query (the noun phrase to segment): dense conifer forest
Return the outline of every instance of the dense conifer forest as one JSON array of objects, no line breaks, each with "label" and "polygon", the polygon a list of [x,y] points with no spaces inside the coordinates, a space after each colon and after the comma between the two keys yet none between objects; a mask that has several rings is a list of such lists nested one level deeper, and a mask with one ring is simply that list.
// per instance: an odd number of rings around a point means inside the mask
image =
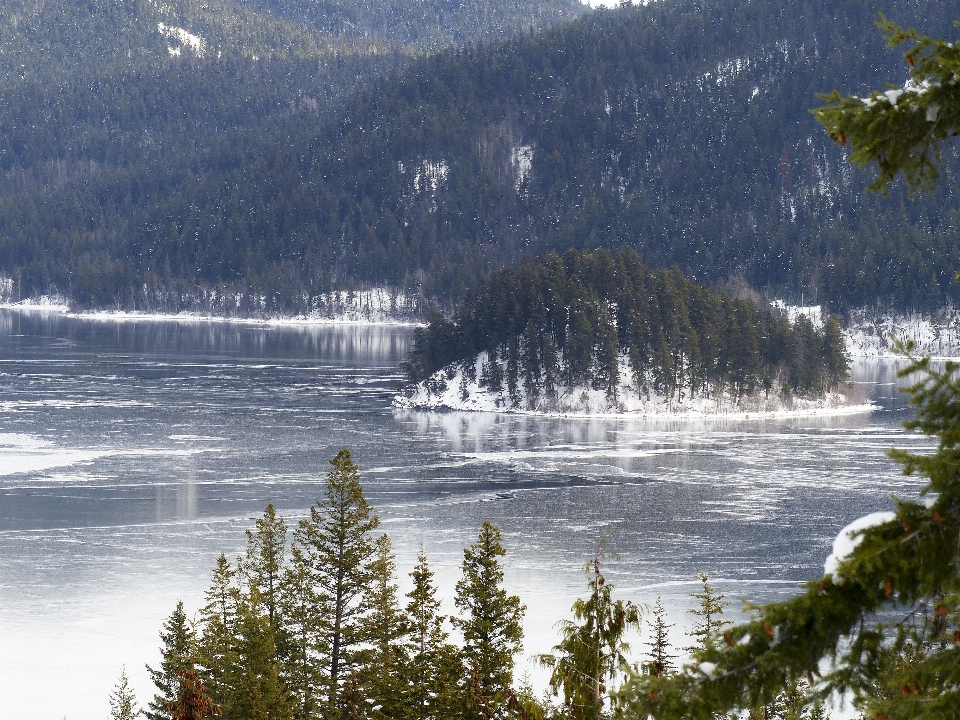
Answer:
[{"label": "dense conifer forest", "polygon": [[558,386],[592,385],[613,394],[618,387],[622,356],[627,355],[635,387],[666,397],[730,395],[736,398],[775,387],[785,392],[817,396],[836,389],[847,377],[847,362],[840,324],[832,316],[818,329],[803,314],[793,323],[750,298],[738,298],[694,283],[677,270],[649,270],[630,248],[614,254],[602,249],[593,252],[568,250],[562,257],[552,253],[538,263],[526,256],[518,269],[498,271],[468,294],[453,319],[435,316],[427,328],[417,331],[407,373],[413,381],[424,380],[440,369],[458,362],[472,372],[476,356],[486,352],[488,360],[481,372],[481,384],[514,397],[522,385],[527,397],[555,393]]},{"label": "dense conifer forest", "polygon": [[[121,3],[6,5],[2,56],[0,272],[16,281],[18,296],[56,290],[81,304],[176,308],[183,294],[200,287],[261,295],[275,311],[300,311],[321,290],[387,283],[456,301],[489,272],[518,263],[524,252],[633,246],[653,268],[678,266],[698,282],[714,283],[741,273],[753,287],[828,302],[835,310],[876,301],[921,309],[953,298],[949,270],[960,264],[954,182],[942,182],[933,197],[909,202],[899,186],[886,201],[866,193],[867,174],[844,163],[844,151],[821,134],[809,112],[820,91],[860,92],[907,71],[901,57],[883,48],[874,25],[878,12],[950,37],[950,8],[930,0],[870,2],[683,0],[594,12],[555,29],[460,46],[410,63],[412,55],[441,41],[421,37],[415,23],[395,22],[395,5],[374,8],[367,27],[355,24],[367,11],[358,5],[185,4],[169,19],[149,2]],[[414,13],[447,20],[433,36],[453,42],[496,34],[478,20],[460,22],[429,4]],[[202,58],[187,41],[154,31],[158,21],[207,35]],[[562,4],[540,10],[540,25],[569,17],[577,7]],[[95,43],[84,42],[104,22],[116,31]],[[530,10],[519,8],[510,21],[525,28]],[[350,94],[380,72],[388,74],[355,97]],[[46,57],[64,65],[47,81]],[[954,165],[949,149],[943,171],[951,178]],[[230,18],[212,29],[214,16]]]}]

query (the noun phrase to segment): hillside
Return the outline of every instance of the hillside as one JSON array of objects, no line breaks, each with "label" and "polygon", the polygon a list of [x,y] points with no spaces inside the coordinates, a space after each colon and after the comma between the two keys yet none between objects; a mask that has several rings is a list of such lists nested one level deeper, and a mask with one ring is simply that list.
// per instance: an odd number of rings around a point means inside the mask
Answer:
[{"label": "hillside", "polygon": [[[326,3],[287,0],[255,3],[236,0],[110,0],[29,2],[14,0],[0,4],[0,244],[0,274],[15,280],[17,296],[58,291],[84,304],[131,304],[131,286],[142,286],[147,269],[137,256],[136,235],[150,231],[143,213],[154,208],[177,219],[181,202],[192,207],[191,182],[235,187],[256,177],[262,168],[301,155],[324,120],[335,117],[359,87],[429,51],[476,38],[500,37],[574,17],[585,9],[575,0],[521,1],[480,0],[440,9],[437,4],[402,0],[374,7],[363,0]],[[197,276],[163,263],[163,289],[197,289]],[[226,276],[230,269],[216,268],[205,279]],[[233,260],[247,273],[243,258]]]},{"label": "hillside", "polygon": [[[389,284],[455,301],[490,271],[517,263],[525,252],[630,246],[652,267],[677,266],[699,282],[742,282],[789,298],[814,298],[836,310],[877,301],[900,307],[932,307],[960,297],[949,279],[960,264],[958,205],[951,179],[957,163],[949,157],[937,195],[910,201],[899,187],[885,200],[865,193],[868,175],[849,166],[807,111],[819,103],[815,93],[835,88],[854,93],[903,78],[905,65],[871,28],[879,12],[933,34],[954,35],[949,7],[931,1],[675,1],[596,12],[552,30],[442,52],[388,73],[379,83],[344,104],[345,90],[373,56],[333,52],[327,71],[310,62],[236,59],[236,68],[255,63],[261,84],[250,92],[237,81],[212,89],[195,82],[181,57],[182,92],[235,113],[231,133],[215,130],[212,141],[158,151],[142,133],[135,138],[151,157],[118,174],[80,163],[62,179],[40,145],[33,165],[8,164],[0,207],[0,273],[18,279],[24,294],[57,289],[83,304],[172,308],[199,286],[244,298],[265,296],[276,311],[300,312],[314,295],[330,288]],[[317,43],[330,42],[308,3],[242,5],[244,12],[273,7],[279,28],[309,28]],[[178,130],[180,138],[204,137],[209,124]],[[290,81],[287,62],[302,68],[309,81]],[[338,107],[336,118],[303,107]],[[370,16],[390,18],[389,3]],[[384,47],[402,53],[385,32]],[[305,82],[321,91],[303,94]]]}]

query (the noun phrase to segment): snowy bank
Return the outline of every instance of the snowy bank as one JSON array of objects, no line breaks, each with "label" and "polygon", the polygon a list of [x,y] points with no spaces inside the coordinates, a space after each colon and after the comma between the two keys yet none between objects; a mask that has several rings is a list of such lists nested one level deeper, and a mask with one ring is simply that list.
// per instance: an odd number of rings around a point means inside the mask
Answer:
[{"label": "snowy bank", "polygon": [[699,418],[720,416],[732,418],[769,417],[790,417],[806,415],[846,414],[871,412],[875,407],[852,388],[847,392],[834,392],[817,399],[786,397],[775,388],[736,398],[728,391],[705,396],[670,398],[656,395],[648,383],[638,388],[633,382],[628,357],[620,357],[620,381],[614,394],[588,386],[557,387],[551,399],[545,393],[531,394],[520,383],[512,397],[506,388],[496,391],[481,384],[485,365],[489,359],[486,353],[480,353],[471,372],[465,372],[461,365],[452,365],[435,373],[426,380],[406,388],[394,399],[393,406],[400,409],[496,412],[566,416],[617,416],[628,415],[642,417]]},{"label": "snowy bank", "polygon": [[878,312],[872,309],[861,309],[850,312],[845,333],[847,353],[852,357],[871,357],[886,358],[899,357],[894,351],[895,339],[905,343],[911,340],[915,345],[914,353],[922,356],[927,355],[937,358],[960,358],[960,309],[949,307],[930,315]]},{"label": "snowy bank", "polygon": [[[310,298],[310,311],[288,315],[263,313],[254,317],[245,313],[229,314],[225,312],[230,303],[225,304],[223,313],[198,310],[186,310],[178,312],[158,312],[146,310],[95,310],[73,311],[66,299],[45,297],[14,302],[0,302],[0,308],[28,312],[40,311],[61,313],[69,317],[86,320],[109,322],[207,322],[270,325],[329,325],[362,324],[421,326],[421,304],[419,298],[383,288],[362,291],[326,293]],[[208,298],[212,305],[217,298]]]}]

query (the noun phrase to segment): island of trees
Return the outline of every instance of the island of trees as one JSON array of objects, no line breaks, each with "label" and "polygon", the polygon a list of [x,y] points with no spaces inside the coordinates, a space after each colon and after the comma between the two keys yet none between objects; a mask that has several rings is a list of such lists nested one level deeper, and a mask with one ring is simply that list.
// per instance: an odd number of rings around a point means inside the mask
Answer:
[{"label": "island of trees", "polygon": [[555,400],[560,388],[586,387],[604,391],[613,402],[627,385],[641,396],[681,400],[685,398],[732,398],[734,402],[757,393],[816,396],[837,390],[847,378],[847,363],[840,323],[831,316],[819,328],[804,314],[792,321],[766,304],[695,284],[678,270],[648,270],[637,253],[627,248],[618,252],[569,250],[562,256],[552,253],[537,262],[527,256],[517,269],[500,270],[469,293],[451,320],[437,314],[417,335],[407,368],[409,378],[434,392],[443,392],[445,381],[459,371],[465,392],[472,381],[495,393],[503,392],[509,405],[536,407],[542,398]]}]

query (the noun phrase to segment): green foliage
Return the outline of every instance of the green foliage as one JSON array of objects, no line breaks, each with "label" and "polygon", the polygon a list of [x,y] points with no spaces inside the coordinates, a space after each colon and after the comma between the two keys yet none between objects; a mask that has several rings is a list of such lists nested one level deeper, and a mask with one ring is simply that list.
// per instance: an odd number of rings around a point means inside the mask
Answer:
[{"label": "green foliage", "polygon": [[713,646],[717,643],[724,628],[733,622],[720,617],[729,604],[722,592],[723,588],[717,588],[709,585],[709,577],[703,570],[698,568],[695,576],[702,586],[699,592],[691,593],[691,597],[699,601],[699,606],[688,611],[696,616],[698,620],[689,634],[695,642],[695,646],[685,649],[690,652]]},{"label": "green foliage", "polygon": [[405,666],[409,689],[408,701],[411,720],[442,720],[452,717],[458,709],[457,685],[461,678],[462,667],[455,647],[448,642],[448,635],[443,626],[445,617],[440,614],[440,605],[433,582],[434,573],[430,570],[425,553],[421,549],[416,565],[410,575],[413,581],[413,587],[407,595],[409,601],[406,607],[406,621],[408,625]]},{"label": "green foliage", "polygon": [[875,91],[863,97],[841,96],[837,91],[821,97],[830,103],[812,112],[839,145],[851,145],[850,160],[861,166],[877,163],[877,176],[869,188],[886,192],[894,179],[902,174],[910,190],[932,191],[939,177],[940,147],[944,141],[960,132],[960,90],[956,84],[960,73],[960,48],[956,43],[919,35],[913,28],[906,30],[889,21],[882,15],[878,26],[884,30],[890,49],[905,43],[911,44],[903,56],[911,69],[909,79],[902,87],[890,86],[885,91]]},{"label": "green foliage", "polygon": [[[896,499],[893,519],[877,518],[854,534],[857,546],[820,580],[810,581],[798,598],[757,608],[755,620],[728,629],[720,643],[696,651],[691,671],[664,678],[634,677],[622,693],[630,712],[660,718],[706,718],[738,708],[750,708],[772,703],[784,688],[790,688],[809,673],[817,693],[851,692],[856,707],[868,717],[903,718],[952,718],[955,713],[960,667],[957,656],[960,612],[960,444],[960,364],[951,361],[936,371],[927,359],[913,360],[900,374],[919,377],[909,391],[918,416],[906,425],[938,441],[936,452],[922,456],[898,450],[890,453],[907,474],[918,473],[927,479],[921,503]],[[828,659],[833,669],[818,682],[813,679]]]},{"label": "green foliage", "polygon": [[666,612],[662,604],[662,599],[658,596],[652,612],[654,620],[646,622],[652,634],[648,647],[651,649],[648,653],[649,661],[647,668],[648,673],[655,676],[660,676],[674,671],[675,667],[673,661],[676,657],[670,652],[671,648],[668,638],[669,629],[675,625],[666,623]]},{"label": "green foliage", "polygon": [[327,676],[324,702],[331,712],[338,708],[341,681],[356,667],[358,646],[365,640],[363,629],[364,617],[369,608],[368,585],[371,579],[371,565],[376,553],[376,544],[371,535],[380,522],[363,496],[358,467],[353,461],[349,450],[343,449],[330,462],[332,468],[327,476],[324,498],[310,508],[310,517],[300,521],[295,537],[303,551],[303,557],[313,589],[312,599],[315,603],[310,630],[314,635],[308,645],[308,662],[323,667]]},{"label": "green foliage", "polygon": [[589,598],[575,600],[573,607],[574,619],[560,622],[562,641],[553,648],[555,653],[538,657],[540,664],[552,669],[549,685],[554,693],[563,692],[565,714],[574,720],[597,720],[607,716],[606,705],[620,678],[628,671],[629,665],[625,655],[630,647],[623,637],[628,630],[640,630],[640,611],[632,602],[612,599],[613,586],[607,582],[600,569],[601,547],[592,562],[587,565],[587,571],[593,573],[588,582]]},{"label": "green foliage", "polygon": [[363,686],[364,694],[374,709],[373,718],[399,718],[409,715],[409,697],[408,688],[404,686],[405,665],[404,642],[408,632],[408,621],[401,611],[397,594],[398,588],[395,582],[395,565],[390,538],[385,534],[376,539],[375,556],[370,565],[370,583],[367,590],[369,611],[365,618],[363,631],[368,647],[359,654],[356,673]]},{"label": "green foliage", "polygon": [[158,691],[144,712],[144,716],[149,720],[175,720],[170,710],[171,704],[176,702],[181,692],[180,672],[186,668],[193,668],[193,663],[196,652],[196,635],[186,616],[182,600],[178,602],[176,608],[164,624],[160,637],[162,642],[160,666],[156,669],[147,666],[148,673]]},{"label": "green foliage", "polygon": [[123,667],[116,685],[109,698],[111,720],[133,720],[142,713],[137,705],[135,694],[130,686],[125,667]]},{"label": "green foliage", "polygon": [[485,521],[476,542],[464,551],[461,579],[456,584],[455,604],[462,616],[452,618],[453,624],[461,631],[464,640],[463,655],[467,667],[466,714],[468,718],[490,718],[499,714],[506,705],[513,678],[514,655],[522,649],[522,619],[526,609],[517,596],[509,595],[503,587],[504,572],[499,559],[505,555],[500,531],[489,522]]},{"label": "green foliage", "polygon": [[269,621],[275,637],[280,629],[279,600],[281,580],[280,576],[286,550],[287,528],[283,519],[277,515],[273,504],[268,504],[262,517],[257,519],[255,529],[246,531],[247,539],[246,557],[239,567],[249,584],[255,585],[259,592],[261,601],[266,608]]},{"label": "green foliage", "polygon": [[753,393],[770,377],[792,393],[818,395],[834,390],[847,378],[847,363],[840,325],[831,318],[821,332],[802,316],[793,324],[748,299],[738,299],[694,283],[676,270],[650,271],[630,248],[613,254],[603,248],[592,252],[569,250],[562,257],[552,254],[535,263],[526,258],[518,270],[507,269],[494,274],[468,294],[452,320],[434,316],[427,328],[418,330],[407,369],[411,380],[421,380],[450,363],[463,362],[468,366],[481,351],[489,356],[480,381],[495,391],[503,373],[498,358],[519,356],[523,356],[527,387],[538,388],[543,377],[543,391],[549,396],[558,379],[573,384],[589,383],[612,394],[619,377],[619,354],[627,355],[639,392],[648,385],[667,398],[686,395],[715,396],[728,390],[737,397]]}]

